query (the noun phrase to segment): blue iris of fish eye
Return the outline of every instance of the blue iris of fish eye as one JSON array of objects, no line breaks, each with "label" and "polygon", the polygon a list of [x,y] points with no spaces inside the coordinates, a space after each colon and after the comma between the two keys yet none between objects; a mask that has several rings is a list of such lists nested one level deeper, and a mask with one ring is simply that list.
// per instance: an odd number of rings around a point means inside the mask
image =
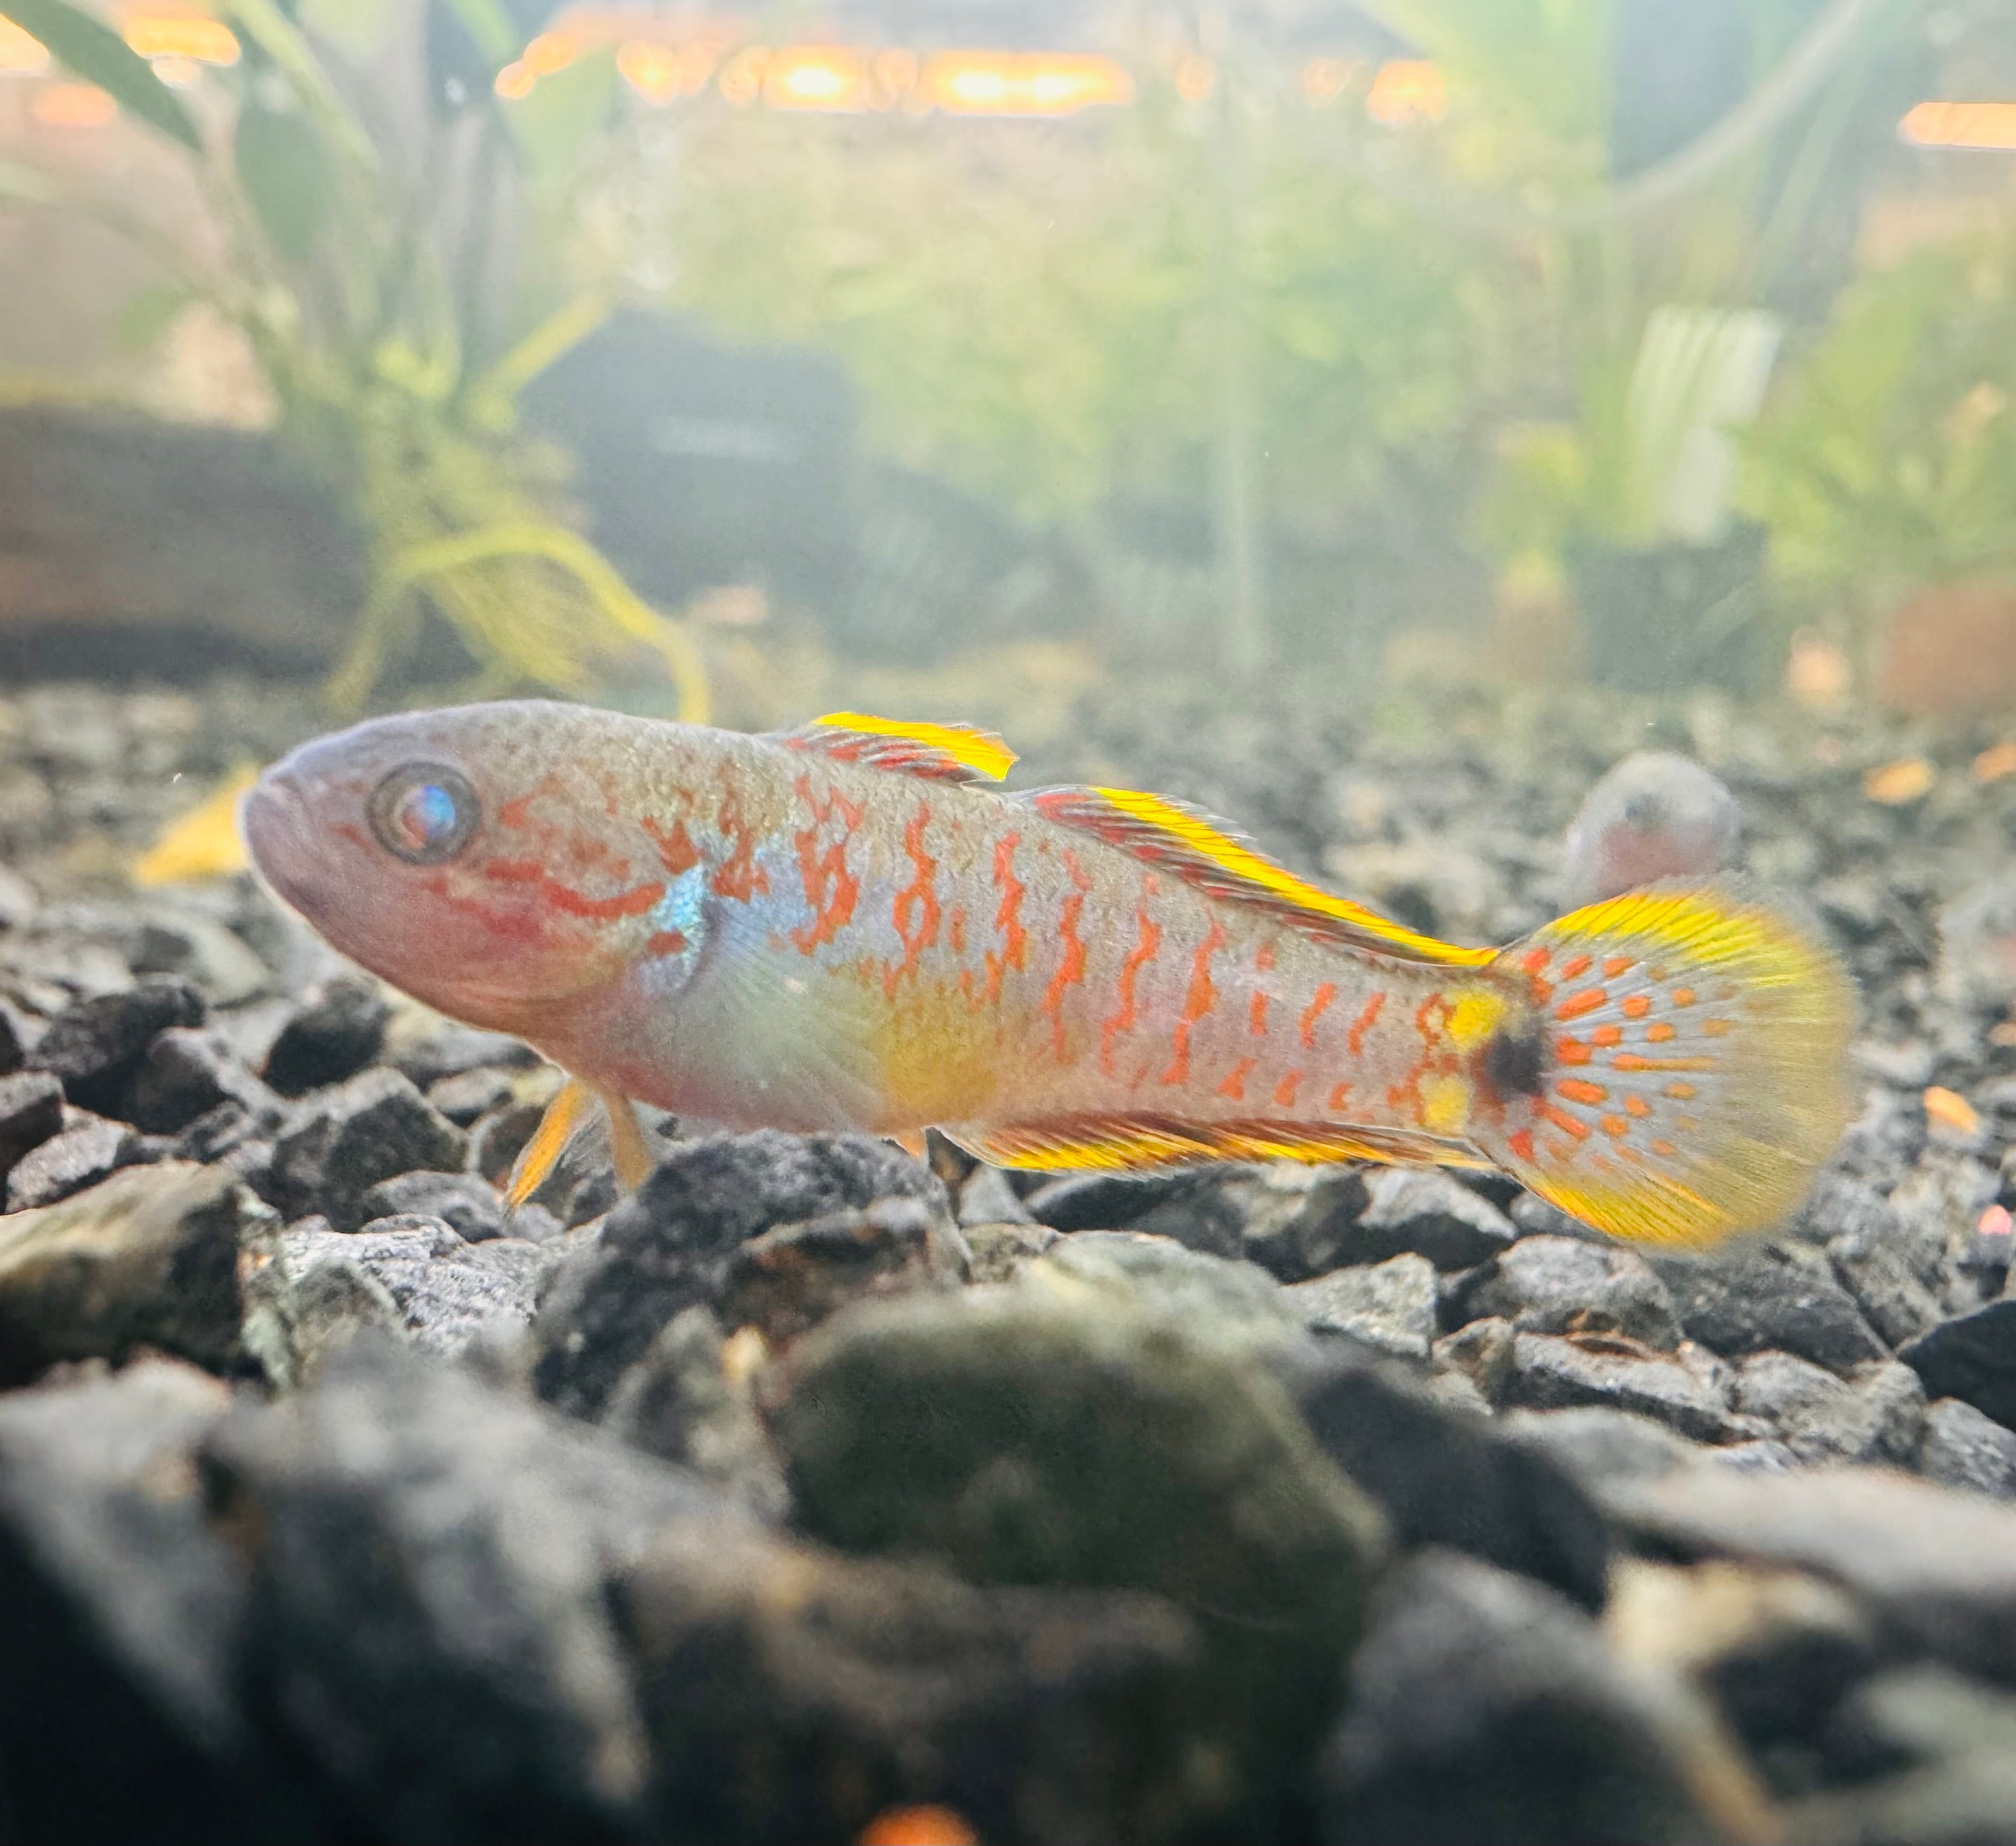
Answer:
[{"label": "blue iris of fish eye", "polygon": [[389,853],[411,864],[438,864],[458,854],[474,832],[481,813],[474,791],[459,773],[442,765],[414,764],[395,770],[380,784],[369,802],[369,817],[374,835]]}]

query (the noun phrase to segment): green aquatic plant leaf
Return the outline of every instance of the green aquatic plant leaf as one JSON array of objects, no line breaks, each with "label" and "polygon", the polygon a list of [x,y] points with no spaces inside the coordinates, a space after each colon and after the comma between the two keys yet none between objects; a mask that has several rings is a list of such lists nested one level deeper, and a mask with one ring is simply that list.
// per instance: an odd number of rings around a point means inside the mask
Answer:
[{"label": "green aquatic plant leaf", "polygon": [[269,241],[283,258],[298,263],[308,258],[329,215],[329,175],[322,140],[304,115],[267,107],[256,102],[248,103],[240,114],[234,138],[234,157],[239,184]]},{"label": "green aquatic plant leaf", "polygon": [[120,349],[128,354],[142,354],[153,346],[197,297],[189,289],[174,283],[157,283],[141,287],[128,300],[119,314],[114,334]]},{"label": "green aquatic plant leaf", "polygon": [[201,152],[201,138],[196,124],[180,99],[157,75],[149,62],[131,50],[118,33],[90,14],[62,0],[5,0],[0,13],[41,42],[53,57],[77,76],[103,89],[121,106],[195,153]]}]

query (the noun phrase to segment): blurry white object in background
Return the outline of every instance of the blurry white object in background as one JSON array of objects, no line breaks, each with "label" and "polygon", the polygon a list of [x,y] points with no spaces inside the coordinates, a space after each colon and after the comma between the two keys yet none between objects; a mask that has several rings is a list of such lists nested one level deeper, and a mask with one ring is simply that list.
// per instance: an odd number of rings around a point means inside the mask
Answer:
[{"label": "blurry white object in background", "polygon": [[1741,812],[1736,799],[1718,778],[1690,759],[1669,752],[1636,752],[1615,766],[1593,788],[1568,829],[1563,899],[1568,909],[1600,901],[1665,878],[1709,875],[1731,864],[1741,837]]},{"label": "blurry white object in background", "polygon": [[1634,501],[1653,539],[1712,544],[1727,532],[1737,457],[1728,431],[1753,422],[1761,406],[1782,337],[1782,323],[1768,313],[1668,307],[1658,308],[1650,318],[1631,380],[1627,405]]}]

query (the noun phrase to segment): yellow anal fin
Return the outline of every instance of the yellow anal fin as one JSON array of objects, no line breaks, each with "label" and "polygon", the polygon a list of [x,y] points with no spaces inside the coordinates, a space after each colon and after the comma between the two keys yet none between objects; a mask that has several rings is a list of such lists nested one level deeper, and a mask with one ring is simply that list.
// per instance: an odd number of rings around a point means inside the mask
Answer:
[{"label": "yellow anal fin", "polygon": [[570,1079],[553,1096],[538,1126],[513,1163],[503,1195],[506,1208],[515,1210],[526,1203],[555,1170],[570,1142],[582,1127],[594,1100],[594,1092],[578,1080]]},{"label": "yellow anal fin", "polygon": [[891,720],[860,713],[841,712],[827,715],[796,730],[776,734],[776,740],[792,748],[823,755],[835,760],[934,780],[969,784],[1002,779],[1017,757],[997,734],[970,726]]},{"label": "yellow anal fin", "polygon": [[1139,791],[1065,786],[1016,796],[1057,824],[1085,831],[1211,895],[1262,910],[1304,933],[1381,954],[1439,964],[1479,967],[1492,960],[1493,950],[1464,948],[1410,930],[1302,880],[1226,829],[1222,823],[1185,804]]},{"label": "yellow anal fin", "polygon": [[1266,1120],[1201,1123],[1140,1116],[1059,1118],[995,1127],[969,1125],[942,1130],[949,1138],[977,1157],[998,1166],[1020,1168],[1125,1171],[1225,1161],[1283,1159],[1320,1163],[1353,1159],[1474,1167],[1492,1163],[1466,1143],[1406,1130]]}]

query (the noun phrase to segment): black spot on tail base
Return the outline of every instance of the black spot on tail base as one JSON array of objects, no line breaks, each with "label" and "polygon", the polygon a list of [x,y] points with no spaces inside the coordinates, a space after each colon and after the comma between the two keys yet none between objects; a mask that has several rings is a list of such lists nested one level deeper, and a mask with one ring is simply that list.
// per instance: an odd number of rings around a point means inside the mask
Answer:
[{"label": "black spot on tail base", "polygon": [[1547,1062],[1547,1045],[1543,1029],[1537,1021],[1496,1033],[1485,1047],[1482,1062],[1485,1077],[1501,1097],[1539,1095],[1543,1091]]}]

